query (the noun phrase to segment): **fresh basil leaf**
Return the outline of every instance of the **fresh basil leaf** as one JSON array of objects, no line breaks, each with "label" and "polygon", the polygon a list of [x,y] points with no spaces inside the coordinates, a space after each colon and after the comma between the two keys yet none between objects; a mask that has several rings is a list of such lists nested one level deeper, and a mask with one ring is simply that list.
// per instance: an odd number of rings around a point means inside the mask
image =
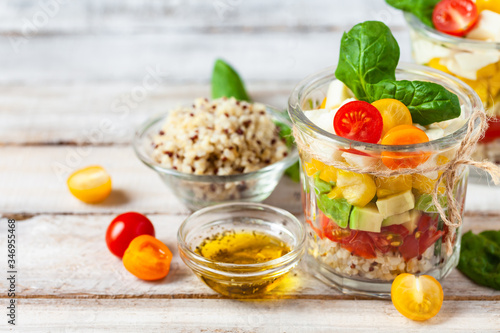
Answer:
[{"label": "fresh basil leaf", "polygon": [[321,194],[318,198],[317,203],[318,207],[325,215],[336,223],[340,227],[345,229],[348,225],[349,217],[352,207],[345,198],[337,199],[332,199],[328,198],[327,194]]},{"label": "fresh basil leaf", "polygon": [[251,102],[251,101],[246,91],[243,83],[237,72],[228,64],[219,58],[215,63],[212,75],[212,98],[215,99],[223,97],[233,97],[238,100]]},{"label": "fresh basil leaf", "polygon": [[471,279],[478,284],[490,287],[500,291],[500,231],[485,231],[476,235],[470,231],[462,236],[460,257],[458,267],[459,270]]},{"label": "fresh basil leaf", "polygon": [[431,27],[435,27],[434,26],[432,19],[433,12],[435,7],[441,0],[386,0],[387,3],[393,7],[414,14],[418,18],[425,24]]},{"label": "fresh basil leaf", "polygon": [[339,60],[335,75],[341,81],[352,90],[358,100],[367,100],[367,95],[365,90],[365,86],[370,83],[374,84],[380,81],[390,79],[395,80],[395,72],[400,56],[400,50],[397,42],[390,30],[384,23],[376,21],[366,21],[355,26],[348,32],[343,34],[341,42]]},{"label": "fresh basil leaf", "polygon": [[374,84],[367,84],[366,89],[369,101],[371,102],[382,99],[388,98],[397,99],[407,106],[412,116],[413,122],[425,126],[435,122],[439,122],[456,118],[461,115],[461,109],[458,97],[442,86],[431,82],[417,81],[404,81],[385,80]]}]

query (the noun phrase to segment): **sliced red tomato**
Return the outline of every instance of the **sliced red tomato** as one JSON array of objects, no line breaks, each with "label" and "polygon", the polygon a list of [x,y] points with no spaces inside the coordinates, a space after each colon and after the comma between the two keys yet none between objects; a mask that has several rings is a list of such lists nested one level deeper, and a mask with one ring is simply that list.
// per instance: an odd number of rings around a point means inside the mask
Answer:
[{"label": "sliced red tomato", "polygon": [[336,134],[347,139],[369,143],[378,143],[381,137],[383,126],[383,120],[379,111],[372,104],[362,101],[352,101],[342,106],[336,113],[333,123]]},{"label": "sliced red tomato", "polygon": [[369,235],[371,237],[376,248],[383,253],[387,253],[388,251],[393,250],[397,248],[403,244],[404,239],[409,233],[408,229],[401,225],[390,225],[392,226],[382,227],[382,228],[380,233],[374,233],[370,232]]},{"label": "sliced red tomato", "polygon": [[338,150],[348,153],[363,156],[371,157],[372,155],[366,153],[362,151],[358,150],[354,148],[349,148],[347,149],[341,148]]},{"label": "sliced red tomato", "polygon": [[322,237],[326,237],[332,241],[340,243],[347,241],[347,242],[354,236],[352,231],[348,228],[343,228],[339,227],[336,223],[320,212],[320,221],[322,232]]},{"label": "sliced red tomato", "polygon": [[474,27],[478,20],[478,11],[475,2],[471,0],[443,0],[435,6],[433,13],[433,22],[437,30],[450,35],[459,36],[464,36]]},{"label": "sliced red tomato", "polygon": [[344,238],[341,243],[341,246],[345,249],[349,251],[353,254],[367,259],[372,259],[376,258],[375,247],[371,238],[367,232],[355,230],[351,232],[355,235],[352,237]]},{"label": "sliced red tomato", "polygon": [[489,126],[485,133],[484,137],[480,142],[484,143],[488,143],[496,140],[500,140],[500,117],[496,117],[498,118],[493,118],[488,122]]},{"label": "sliced red tomato", "polygon": [[419,223],[414,233],[405,237],[402,245],[398,248],[403,257],[406,261],[421,255],[440,238],[444,235],[444,231],[437,230],[437,216],[432,216],[427,214],[423,214],[419,221]]}]

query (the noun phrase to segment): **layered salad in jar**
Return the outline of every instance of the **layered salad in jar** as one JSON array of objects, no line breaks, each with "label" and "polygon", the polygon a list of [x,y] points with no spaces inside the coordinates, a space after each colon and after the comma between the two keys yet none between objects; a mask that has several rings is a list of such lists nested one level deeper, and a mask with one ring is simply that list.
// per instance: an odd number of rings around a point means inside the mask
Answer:
[{"label": "layered salad in jar", "polygon": [[[344,35],[341,43],[339,63],[335,71],[335,77],[329,85],[324,99],[309,98],[296,107],[290,100],[290,113],[296,127],[294,134],[299,150],[303,174],[303,206],[309,231],[309,253],[314,260],[339,276],[368,281],[389,282],[402,273],[431,274],[441,279],[458,258],[457,244],[460,229],[448,228],[444,223],[432,199],[432,192],[436,191],[440,206],[447,211],[446,184],[440,177],[444,172],[437,167],[445,165],[455,157],[458,144],[437,144],[433,147],[433,142],[440,142],[462,130],[467,121],[460,99],[447,88],[431,80],[395,80],[399,58],[399,46],[387,26],[380,22],[369,21],[357,25]],[[453,196],[462,210],[465,198],[467,171],[463,167],[455,171],[460,175],[453,187]],[[307,119],[303,128],[299,128],[297,120],[302,112]],[[411,77],[415,69],[409,69],[406,77]],[[334,140],[320,140],[320,135]],[[317,127],[313,131],[308,123]]]},{"label": "layered salad in jar", "polygon": [[409,24],[413,50],[413,57],[417,63],[426,65],[457,77],[474,89],[480,97],[491,119],[489,123],[489,128],[474,155],[475,160],[487,159],[500,165],[500,0],[429,0],[423,1],[401,0],[386,0],[389,4],[406,12],[405,17]]}]

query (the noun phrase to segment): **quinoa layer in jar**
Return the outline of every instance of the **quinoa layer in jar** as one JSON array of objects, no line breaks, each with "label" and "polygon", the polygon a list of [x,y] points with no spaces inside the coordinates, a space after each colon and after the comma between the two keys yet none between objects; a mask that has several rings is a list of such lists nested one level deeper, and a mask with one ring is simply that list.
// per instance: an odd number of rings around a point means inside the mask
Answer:
[{"label": "quinoa layer in jar", "polygon": [[[397,80],[418,80],[438,83],[459,97],[461,108],[461,115],[440,138],[425,143],[409,146],[386,146],[350,140],[333,134],[328,129],[330,120],[319,110],[310,116],[311,105],[318,106],[325,96],[331,96],[332,86],[339,82],[334,75],[334,67],[311,76],[300,83],[290,97],[289,110],[295,129],[294,133],[299,149],[301,169],[303,207],[308,230],[308,247],[309,263],[315,275],[325,282],[344,291],[385,297],[389,293],[392,280],[400,273],[428,274],[442,280],[458,263],[461,229],[447,229],[432,201],[431,194],[442,171],[425,171],[453,160],[466,131],[466,123],[473,110],[482,107],[479,98],[470,88],[459,81],[424,67],[407,65],[396,70]],[[376,175],[387,170],[385,158],[398,155],[411,158],[426,157],[410,171],[385,177]],[[457,169],[458,178],[454,186],[453,195],[462,213],[465,201],[468,173],[464,166]],[[447,210],[444,180],[437,186],[439,202]],[[337,102],[350,100],[349,92],[346,88],[337,90]],[[430,137],[434,128],[426,127]],[[369,171],[353,172],[352,168]]]}]

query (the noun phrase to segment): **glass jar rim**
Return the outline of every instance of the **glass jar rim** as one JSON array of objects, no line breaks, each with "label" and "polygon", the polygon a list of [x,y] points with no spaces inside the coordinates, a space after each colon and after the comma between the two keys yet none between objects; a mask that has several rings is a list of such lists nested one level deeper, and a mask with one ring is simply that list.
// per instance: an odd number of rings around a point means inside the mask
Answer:
[{"label": "glass jar rim", "polygon": [[[285,169],[295,163],[298,159],[298,152],[296,146],[293,146],[286,157],[278,161],[258,170],[241,174],[225,175],[198,175],[180,172],[171,168],[168,168],[153,160],[153,157],[147,155],[141,145],[141,141],[152,127],[165,120],[170,112],[166,112],[152,117],[141,124],[134,133],[132,144],[136,156],[147,166],[161,174],[166,174],[190,181],[204,182],[209,183],[219,183],[234,182],[252,179],[262,174],[273,170],[279,167]],[[269,115],[273,118],[289,126],[292,125],[288,119],[281,115],[278,109],[268,105],[264,104]]]},{"label": "glass jar rim", "polygon": [[430,27],[425,24],[413,14],[408,12],[404,12],[405,21],[406,20],[410,27],[422,34],[426,37],[435,41],[449,45],[458,46],[459,48],[470,49],[495,50],[500,51],[500,42],[488,41],[477,40],[473,39],[468,39],[454,36],[443,33],[435,29]]},{"label": "glass jar rim", "polygon": [[[462,108],[470,111],[465,119],[467,120],[464,125],[452,133],[439,139],[423,143],[407,145],[385,145],[368,143],[352,140],[338,136],[320,128],[307,118],[304,113],[301,106],[303,97],[315,89],[318,85],[323,84],[337,80],[334,74],[336,68],[332,66],[310,75],[299,82],[293,90],[288,102],[288,111],[293,124],[302,131],[306,131],[313,134],[318,138],[335,145],[341,145],[368,151],[415,152],[415,150],[423,151],[444,150],[451,148],[460,143],[464,138],[468,130],[470,115],[477,110],[484,110],[482,103],[476,92],[462,81],[455,77],[438,70],[426,66],[404,63],[400,63],[396,71],[396,74],[412,73],[416,75],[425,76],[437,79],[447,84],[446,88],[459,96],[468,103]],[[479,131],[480,119],[477,119],[474,125],[474,130]]]},{"label": "glass jar rim", "polygon": [[[268,273],[267,267],[271,270],[278,270],[283,266],[295,260],[299,259],[305,248],[306,236],[306,232],[302,223],[291,213],[283,209],[260,203],[238,202],[230,202],[232,203],[220,204],[203,208],[195,212],[186,218],[178,229],[177,238],[179,250],[192,262],[198,266],[202,266],[202,271],[228,276],[239,275],[247,277],[260,275]],[[251,264],[239,264],[225,263],[205,258],[191,249],[185,240],[188,233],[185,230],[189,223],[206,214],[221,211],[239,210],[240,209],[251,209],[266,210],[272,213],[286,218],[287,222],[293,222],[299,229],[299,234],[295,235],[297,239],[297,243],[291,251],[280,257],[266,262]],[[249,272],[235,272],[235,270],[243,270],[249,269]]]}]

